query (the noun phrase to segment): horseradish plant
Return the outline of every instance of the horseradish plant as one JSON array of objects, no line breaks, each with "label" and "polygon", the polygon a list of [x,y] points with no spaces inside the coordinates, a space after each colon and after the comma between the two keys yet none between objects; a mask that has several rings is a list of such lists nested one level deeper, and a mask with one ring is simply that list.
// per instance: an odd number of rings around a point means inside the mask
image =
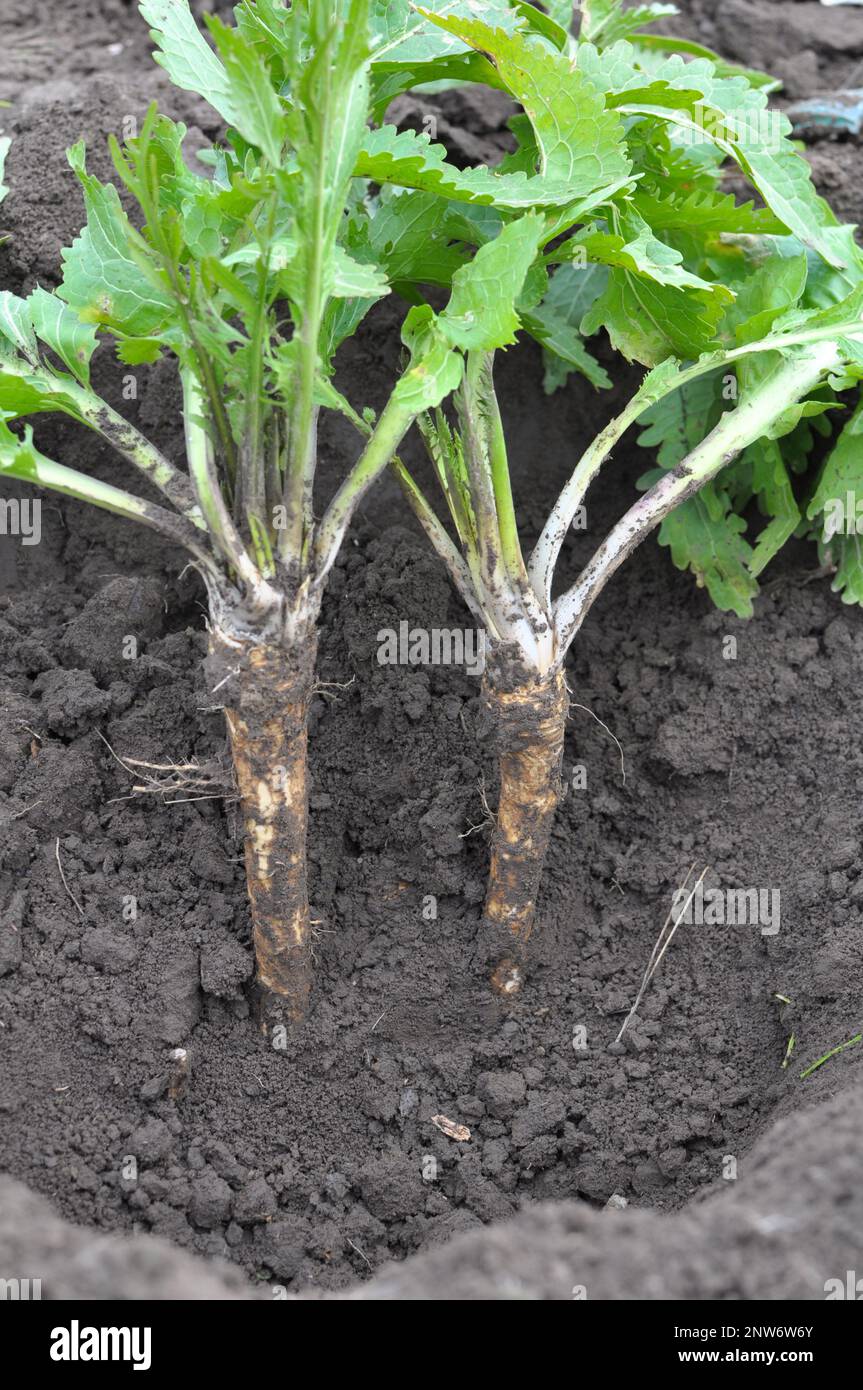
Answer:
[{"label": "horseradish plant", "polygon": [[[463,378],[466,351],[489,352],[511,340],[512,304],[535,257],[542,218],[537,212],[504,226],[520,209],[571,209],[586,181],[562,168],[558,177],[457,169],[425,138],[371,124],[393,96],[424,74],[432,51],[449,77],[473,75],[473,54],[442,61],[438,32],[403,5],[372,4],[370,0],[304,0],[288,9],[276,0],[242,0],[234,28],[208,17],[211,45],[197,27],[186,0],[140,0],[161,63],[175,84],[205,97],[230,129],[226,145],[202,152],[206,176],[184,157],[185,129],[151,108],[138,135],[111,146],[116,172],[140,210],[139,227],[126,217],[117,189],[88,173],[82,144],[67,153],[84,192],[87,226],[63,256],[63,279],[56,295],[38,287],[27,299],[0,293],[0,471],[140,522],[183,548],[206,582],[210,619],[209,684],[225,711],[246,831],[246,863],[259,985],[295,1021],[305,1012],[310,985],[310,928],[306,873],[307,794],[306,725],[314,678],[317,621],[324,587],[352,516],[418,414],[438,406]],[[409,358],[379,417],[342,397],[332,383],[334,355],[373,303],[395,286],[416,299],[419,282],[453,288],[442,313],[419,304],[406,315],[402,336]],[[167,351],[177,359],[183,384],[187,473],[92,390],[89,363],[102,338],[112,338],[123,364],[150,363]],[[28,425],[18,431],[11,420],[56,410],[99,433],[156,491],[145,498],[43,456]],[[329,501],[315,495],[320,410],[343,411],[368,434],[361,454]],[[497,218],[497,235],[479,247],[465,232],[473,214]]]},{"label": "horseradish plant", "polygon": [[[863,255],[812,186],[807,165],[789,140],[787,120],[767,110],[763,76],[729,71],[674,40],[620,39],[667,5],[624,11],[617,0],[587,0],[577,43],[564,31],[533,27],[523,5],[505,22],[478,5],[461,14],[418,7],[419,13],[481,60],[474,76],[506,89],[523,109],[512,124],[520,147],[500,168],[540,178],[577,178],[584,205],[571,236],[556,211],[525,215],[501,211],[464,228],[476,241],[529,226],[539,249],[517,308],[521,326],[545,344],[552,387],[573,369],[601,387],[611,382],[584,342],[603,327],[621,354],[650,368],[641,386],[620,414],[585,448],[530,554],[523,549],[511,488],[505,435],[493,381],[494,353],[472,342],[463,379],[455,392],[456,424],[441,410],[423,415],[422,430],[449,510],[449,531],[400,460],[394,464],[417,517],[489,641],[485,694],[498,724],[500,792],[480,948],[497,990],[512,995],[521,987],[536,898],[558,800],[568,699],[563,662],[591,607],[619,566],[659,523],[677,564],[691,567],[721,605],[748,612],[757,574],[803,519],[788,472],[812,447],[811,427],[863,373]],[[659,470],[570,586],[554,591],[561,548],[590,486],[627,429],[642,417],[648,426],[641,442],[658,448]],[[861,425],[858,416],[808,505],[815,516],[851,455]],[[723,167],[733,160],[767,205],[740,204],[721,187]],[[771,519],[753,550],[744,542],[738,509],[755,496]]]}]

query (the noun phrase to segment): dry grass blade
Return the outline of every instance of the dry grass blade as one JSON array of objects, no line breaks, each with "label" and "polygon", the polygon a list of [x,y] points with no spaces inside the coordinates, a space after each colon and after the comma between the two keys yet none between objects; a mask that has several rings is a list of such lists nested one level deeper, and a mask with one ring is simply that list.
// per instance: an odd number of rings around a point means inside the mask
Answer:
[{"label": "dry grass blade", "polygon": [[55,845],[55,856],[63,886],[68,896],[81,916],[85,916],[85,912],[83,907],[78,899],[72,891],[66,878],[63,868],[60,856],[60,840],[58,836]]},{"label": "dry grass blade", "polygon": [[688,871],[686,877],[674,896],[670,910],[652,952],[634,1003],[626,1017],[615,1041],[620,1042],[633,1018],[636,1014],[648,987],[673,939],[680,924],[684,917],[691,902],[708,871],[706,866],[690,891],[676,918],[673,919],[673,904],[687,888],[695,866],[693,864]]}]

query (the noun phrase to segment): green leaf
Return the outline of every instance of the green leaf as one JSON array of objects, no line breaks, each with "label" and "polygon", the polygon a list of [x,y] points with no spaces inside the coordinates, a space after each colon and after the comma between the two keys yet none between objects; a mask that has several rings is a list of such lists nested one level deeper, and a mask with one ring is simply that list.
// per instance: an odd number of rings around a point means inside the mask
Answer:
[{"label": "green leaf", "polygon": [[711,145],[738,164],[785,227],[835,267],[852,273],[852,284],[863,272],[863,254],[855,246],[852,229],[841,225],[827,203],[816,194],[808,163],[792,142],[790,121],[782,112],[768,109],[765,91],[750,86],[746,79],[720,76],[709,61],[699,58],[687,62],[675,54],[645,71],[639,65],[639,51],[623,41],[600,53],[590,42],[579,45],[577,60],[579,69],[607,94],[608,104],[624,114],[649,116],[676,125],[693,150]]},{"label": "green leaf", "polygon": [[717,483],[709,483],[694,497],[683,503],[663,521],[659,534],[659,543],[670,548],[675,568],[692,572],[699,587],[706,587],[714,604],[722,611],[731,611],[743,619],[753,615],[753,600],[760,590],[752,572],[753,550],[743,537],[747,523],[731,509],[727,495]]},{"label": "green leaf", "polygon": [[646,276],[612,268],[606,290],[582,319],[581,332],[588,337],[605,327],[614,346],[630,361],[638,361],[647,366],[656,366],[672,354],[683,359],[696,358],[708,351],[715,342],[724,302],[714,293],[692,292],[660,283]]},{"label": "green leaf", "polygon": [[153,55],[177,87],[200,95],[221,115],[225,122],[238,128],[236,104],[231,80],[224,66],[201,33],[193,16],[187,0],[139,0],[139,12],[150,27],[150,35],[159,51]]},{"label": "green leaf", "polygon": [[272,164],[280,165],[286,132],[286,119],[265,62],[258,51],[246,42],[235,29],[227,27],[215,16],[207,16],[207,24],[219,51],[229,83],[229,94],[233,112],[232,124],[249,143],[258,147]]},{"label": "green leaf", "polygon": [[73,311],[56,296],[39,287],[29,297],[27,302],[33,327],[39,338],[56,353],[76,378],[86,387],[90,384],[89,364],[97,344],[96,328],[91,324],[83,323]]},{"label": "green leaf", "polygon": [[547,0],[546,10],[555,23],[568,32],[572,26],[575,11],[581,8],[580,0]]},{"label": "green leaf", "polygon": [[[800,526],[801,516],[780,445],[773,440],[765,439],[752,446],[746,452],[738,465],[733,466],[731,473],[737,472],[739,466],[751,467],[751,485],[762,512],[772,519],[758,536],[749,565],[750,573],[757,578]],[[733,477],[728,481],[733,485]]]},{"label": "green leaf", "polygon": [[[364,223],[369,256],[383,267],[390,282],[403,284],[422,283],[448,286],[468,253],[466,247],[453,245],[454,241],[473,240],[476,234],[472,229],[452,228],[452,205],[446,200],[420,191],[385,188],[371,218]],[[361,254],[351,245],[354,254]]]},{"label": "green leaf", "polygon": [[619,13],[622,7],[622,0],[581,0],[580,8],[581,18],[580,32],[579,36],[582,41],[587,41],[598,45],[603,31]]},{"label": "green leaf", "polygon": [[402,340],[411,352],[411,363],[399,380],[393,392],[392,400],[406,411],[415,415],[437,407],[460,385],[464,371],[464,358],[441,333],[438,322],[430,306],[417,306],[410,310],[403,325]]},{"label": "green leaf", "polygon": [[496,239],[480,248],[472,262],[455,273],[450,302],[439,318],[440,330],[452,344],[464,350],[492,351],[514,342],[520,322],[516,304],[529,270],[537,255],[543,231],[543,218],[529,212],[505,228]]},{"label": "green leaf", "polygon": [[820,521],[819,548],[822,563],[835,567],[836,571],[832,586],[834,592],[840,593],[844,602],[863,604],[863,401],[847,423],[825,463],[818,485],[807,510],[808,519]]},{"label": "green leaf", "polygon": [[[569,31],[572,23],[574,7],[570,0],[564,0],[556,5],[545,2],[542,9],[531,0],[511,0],[511,5],[528,27],[547,40],[559,51],[566,51],[569,40]],[[560,19],[555,10],[563,17]],[[486,12],[485,19],[489,17]]]},{"label": "green leaf", "polygon": [[610,266],[611,272],[605,294],[589,309],[582,322],[581,331],[588,336],[606,326],[613,344],[629,358],[653,367],[670,354],[683,358],[694,358],[706,351],[716,338],[718,326],[733,293],[719,281],[706,281],[685,268],[681,252],[659,240],[636,210],[626,207],[611,209],[610,232],[587,227],[564,246],[563,250]]},{"label": "green leaf", "polygon": [[604,48],[622,39],[629,39],[642,28],[663,18],[679,14],[678,7],[672,4],[650,3],[623,10],[622,0],[583,0],[581,7],[582,13],[581,37]]},{"label": "green leaf", "polygon": [[647,53],[658,52],[681,55],[686,57],[706,59],[711,62],[718,76],[725,77],[742,77],[753,87],[762,89],[769,94],[779,90],[783,84],[779,79],[767,73],[728,62],[713,50],[698,43],[662,34],[640,34],[632,36],[632,42]]},{"label": "green leaf", "polygon": [[608,269],[594,262],[581,267],[565,263],[552,276],[543,300],[532,313],[523,316],[523,327],[543,345],[545,366],[544,386],[547,393],[551,394],[565,383],[572,370],[578,371],[600,390],[611,386],[611,380],[606,371],[587,350],[579,326],[588,309],[604,291],[608,282]]},{"label": "green leaf", "polygon": [[376,265],[356,261],[342,246],[335,246],[332,267],[332,280],[331,291],[334,296],[342,298],[380,299],[391,291],[386,277]]},{"label": "green leaf", "polygon": [[0,339],[5,339],[17,352],[21,352],[34,365],[38,360],[38,347],[32,324],[30,309],[27,301],[9,291],[0,291]]},{"label": "green leaf", "polygon": [[[736,302],[728,309],[725,327],[734,332],[737,345],[742,346],[769,336],[780,316],[799,304],[806,287],[808,271],[807,258],[803,255],[787,259],[772,257],[738,286]],[[760,370],[757,357],[747,364],[751,369]]]},{"label": "green leaf", "polygon": [[64,275],[58,293],[85,322],[103,323],[131,336],[149,336],[167,324],[174,314],[174,304],[168,289],[161,285],[155,269],[148,263],[149,249],[132,227],[122,208],[117,189],[111,184],[102,184],[86,172],[83,143],[68,150],[67,156],[84,189],[87,225],[70,247],[62,252]]},{"label": "green leaf", "polygon": [[658,463],[664,471],[675,467],[703,440],[716,424],[722,411],[722,404],[719,398],[717,373],[711,373],[697,378],[652,405],[642,414],[641,421],[644,427],[638,441],[641,447],[656,450]]},{"label": "green leaf", "polygon": [[448,163],[444,146],[432,143],[428,135],[406,130],[400,132],[393,126],[387,125],[365,133],[354,167],[354,175],[383,184],[392,184],[425,191],[448,199],[515,210],[544,206],[562,207],[573,201],[572,187],[564,180],[528,176],[522,173],[499,173],[484,167],[462,170]]},{"label": "green leaf", "polygon": [[14,418],[63,409],[75,415],[74,403],[58,389],[55,393],[45,389],[25,373],[13,371],[9,363],[0,356],[0,415]]},{"label": "green leaf", "polygon": [[293,231],[300,252],[290,268],[290,296],[302,316],[308,313],[317,318],[319,294],[325,296],[325,281],[349,195],[351,179],[367,128],[369,97],[368,72],[367,0],[345,0],[345,10],[338,23],[331,23],[328,7],[313,5],[309,12],[311,51],[297,55],[292,74],[292,105],[288,119],[288,136],[294,148],[299,177],[281,178],[280,187],[294,208],[295,224]]},{"label": "green leaf", "polygon": [[118,341],[116,351],[118,359],[125,364],[133,366],[152,363],[158,360],[163,346],[158,339],[136,338],[125,338]]},{"label": "green leaf", "polygon": [[696,231],[702,236],[725,234],[746,234],[751,236],[776,235],[784,233],[784,226],[768,209],[755,207],[752,201],[739,205],[732,194],[723,194],[717,189],[679,193],[675,190],[665,197],[645,192],[638,186],[631,200],[635,209],[657,235],[670,230]]},{"label": "green leaf", "polygon": [[546,178],[567,184],[572,200],[586,195],[601,186],[626,177],[631,169],[625,146],[623,126],[606,106],[602,92],[574,66],[566,55],[551,50],[537,39],[522,32],[509,33],[478,18],[436,15],[418,6],[420,12],[474,48],[492,58],[498,74],[508,91],[521,103],[533,126],[540,157],[539,173]]},{"label": "green leaf", "polygon": [[[699,586],[707,588],[714,603],[723,611],[733,611],[742,617],[752,616],[752,600],[759,590],[750,568],[754,552],[743,537],[747,523],[735,514],[724,481],[716,480],[703,487],[696,496],[684,502],[664,520],[659,532],[659,543],[670,548],[675,567],[692,571]],[[718,374],[712,373],[690,382],[644,411],[639,444],[644,448],[655,449],[662,471],[676,467],[710,432],[722,414]],[[639,480],[639,487],[649,486],[658,476],[654,472]]]},{"label": "green leaf", "polygon": [[522,315],[522,325],[546,350],[545,390],[549,395],[563,384],[573,369],[585,377],[598,389],[610,389],[612,381],[607,371],[588,350],[580,333],[563,317],[550,308],[542,306],[531,313]]},{"label": "green leaf", "polygon": [[[439,0],[424,7],[424,13],[420,13],[406,0],[374,0],[372,20],[374,36],[373,71],[380,84],[386,84],[388,100],[405,88],[440,80],[489,81],[496,85],[494,69],[485,57],[473,53],[465,43],[452,34],[445,32],[426,17],[428,10],[469,16],[471,12],[470,0]],[[499,26],[512,33],[523,22],[523,16],[505,0],[484,0],[483,12]],[[534,12],[538,21],[543,17]]]},{"label": "green leaf", "polygon": [[723,284],[708,282],[688,271],[683,264],[683,257],[680,252],[659,240],[636,211],[615,215],[614,223],[618,231],[606,232],[590,227],[578,233],[567,246],[582,248],[589,260],[630,271],[654,281],[659,285],[699,291],[726,303],[735,297]]}]

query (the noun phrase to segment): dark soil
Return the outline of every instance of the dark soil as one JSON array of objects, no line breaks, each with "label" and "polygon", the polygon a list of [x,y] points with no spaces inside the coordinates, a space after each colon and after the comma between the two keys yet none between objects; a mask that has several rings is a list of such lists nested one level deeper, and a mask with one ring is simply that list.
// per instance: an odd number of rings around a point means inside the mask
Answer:
[{"label": "dark soil", "polygon": [[[453,667],[423,671],[377,665],[380,628],[465,626],[469,620],[389,484],[376,492],[337,564],[325,605],[311,735],[311,895],[318,921],[316,990],[309,1024],[279,1049],[258,1033],[246,999],[251,965],[240,828],[229,782],[223,722],[203,681],[204,596],[179,557],[146,533],[73,503],[46,499],[40,546],[0,537],[0,700],[0,1102],[3,1166],[79,1225],[150,1233],[293,1289],[341,1290],[384,1264],[554,1198],[600,1208],[616,1193],[635,1206],[667,1210],[721,1187],[771,1123],[857,1084],[863,1048],[851,1048],[802,1081],[800,1070],[861,1029],[863,753],[858,736],[863,615],[833,597],[808,547],[791,548],[776,566],[750,624],[717,613],[652,540],[622,572],[592,613],[569,670],[574,706],[564,765],[586,769],[586,790],[570,790],[558,815],[540,904],[530,983],[516,1003],[499,1004],[469,969],[487,868],[486,800],[495,805],[494,768],[476,680]],[[24,0],[0,0],[6,40],[10,195],[1,208],[0,285],[19,291],[58,280],[59,250],[78,230],[81,203],[62,150],[84,133],[97,174],[108,176],[105,136],[157,95],[167,111],[213,135],[208,109],[160,79],[134,7],[116,0],[75,0],[38,25]],[[632,389],[632,375],[603,397],[578,384],[545,398],[540,358],[525,346],[502,360],[499,380],[525,533],[535,535],[578,451]],[[749,63],[817,65],[822,82],[845,81],[863,55],[863,12],[784,0],[694,0],[674,27]],[[691,865],[708,866],[711,885],[779,889],[782,928],[682,926],[623,1046],[613,1046],[677,887]],[[180,459],[179,388],[168,365],[136,370],[136,396],[107,352],[96,363],[98,388]],[[342,386],[354,400],[378,404],[396,368],[395,304],[372,316],[342,362]],[[567,557],[570,575],[625,504],[646,457],[624,446]],[[440,132],[467,161],[503,144],[506,111],[446,97]],[[863,159],[855,144],[820,145],[814,158],[825,190],[845,217],[859,204]],[[124,468],[84,432],[49,419],[37,427],[42,448],[101,476],[124,479]],[[159,794],[130,760],[221,768],[225,789]],[[335,423],[323,438],[325,490],[353,456],[352,436]],[[186,1099],[168,1099],[168,1052],[184,1045],[193,1065]],[[472,1131],[467,1143],[449,1140],[432,1121],[441,1114]],[[792,1066],[781,1066],[790,1033],[797,1038]]]}]

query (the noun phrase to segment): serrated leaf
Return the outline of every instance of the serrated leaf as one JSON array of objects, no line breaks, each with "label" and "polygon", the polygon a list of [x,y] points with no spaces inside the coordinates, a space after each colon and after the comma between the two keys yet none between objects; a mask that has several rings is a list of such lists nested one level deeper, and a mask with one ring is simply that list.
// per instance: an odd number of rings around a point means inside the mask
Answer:
[{"label": "serrated leaf", "polygon": [[562,28],[568,32],[572,27],[575,11],[581,8],[580,0],[547,0],[546,9],[551,18]]},{"label": "serrated leaf", "polygon": [[[760,510],[772,519],[758,536],[749,565],[750,573],[757,578],[784,545],[794,534],[800,524],[801,516],[780,445],[774,441],[765,439],[750,447],[740,460],[740,464],[751,469],[751,489],[758,499]],[[736,464],[731,471],[736,471]]]},{"label": "serrated leaf", "polygon": [[419,11],[478,51],[492,57],[497,72],[509,92],[521,103],[533,126],[540,158],[539,173],[545,178],[563,182],[570,188],[572,200],[589,194],[598,187],[626,177],[631,169],[625,146],[623,127],[605,105],[603,94],[561,53],[553,51],[532,36],[521,32],[511,33],[475,17],[463,19],[456,16],[435,15],[419,6]]},{"label": "serrated leaf", "polygon": [[720,283],[706,281],[688,271],[684,265],[682,254],[656,237],[638,213],[631,211],[615,217],[615,231],[603,231],[591,226],[578,233],[567,246],[581,248],[591,260],[633,272],[664,286],[673,286],[683,290],[694,290],[717,298],[726,304],[734,298],[733,293]]},{"label": "serrated leaf", "polygon": [[527,275],[537,255],[544,227],[543,218],[529,212],[505,228],[496,239],[480,248],[473,260],[454,274],[450,301],[439,319],[440,330],[452,344],[464,350],[492,351],[514,342],[520,323],[516,305]]},{"label": "serrated leaf", "polygon": [[586,313],[607,287],[609,273],[606,267],[595,263],[579,266],[569,263],[561,266],[550,279],[547,292],[534,314],[525,320],[523,327],[543,344],[545,366],[544,387],[547,394],[551,394],[565,383],[572,370],[580,371],[599,389],[605,388],[610,382],[606,372],[588,351],[580,331],[580,325]]},{"label": "serrated leaf", "polygon": [[835,445],[824,464],[818,484],[807,509],[808,519],[815,519],[825,512],[825,540],[838,530],[838,517],[848,512],[846,505],[849,495],[854,499],[853,512],[856,520],[857,506],[863,503],[863,403],[862,401],[846,424]]},{"label": "serrated leaf", "polygon": [[550,394],[562,384],[573,370],[584,376],[598,389],[609,389],[613,383],[606,370],[588,350],[580,333],[563,317],[547,306],[540,306],[531,313],[522,315],[522,326],[544,347],[546,355],[544,383],[546,392]]},{"label": "serrated leaf", "polygon": [[863,534],[836,534],[827,544],[820,538],[818,549],[821,564],[835,571],[831,587],[833,591],[840,594],[843,602],[847,604],[863,604]]},{"label": "serrated leaf", "polygon": [[[659,535],[659,543],[670,548],[675,567],[690,570],[720,609],[737,613],[741,617],[752,616],[752,599],[759,591],[749,567],[753,557],[752,548],[743,537],[747,523],[735,514],[725,485],[718,480],[704,486],[696,496],[684,502],[664,520]],[[642,416],[643,429],[638,441],[641,446],[655,451],[662,470],[674,468],[709,434],[722,413],[718,375],[714,373],[695,379],[650,407]],[[651,484],[658,475],[651,473],[639,481],[640,488]]]},{"label": "serrated leaf", "polygon": [[680,13],[675,4],[651,3],[624,9],[621,0],[582,0],[582,18],[581,37],[602,47],[606,47],[622,39],[629,39],[641,29],[659,20]]},{"label": "serrated leaf", "polygon": [[151,364],[158,360],[163,346],[158,339],[136,338],[125,338],[117,341],[116,352],[118,359],[126,365],[134,365]]},{"label": "serrated leaf", "polygon": [[231,81],[224,66],[205,39],[198,27],[187,0],[139,0],[139,11],[150,28],[150,36],[159,49],[154,55],[155,59],[165,70],[173,83],[180,88],[198,94],[216,110],[229,125],[237,125],[237,113]]},{"label": "serrated leaf", "polygon": [[688,292],[624,270],[612,269],[605,292],[588,311],[581,322],[581,332],[588,337],[605,327],[614,346],[630,361],[637,361],[647,366],[656,366],[671,355],[683,359],[696,358],[707,352],[715,341],[724,303],[714,293]]},{"label": "serrated leaf", "polygon": [[62,251],[64,275],[58,293],[84,321],[112,326],[131,336],[150,336],[173,316],[174,306],[169,290],[161,287],[155,274],[144,269],[143,258],[149,253],[123,211],[117,189],[111,184],[102,184],[85,170],[83,144],[68,150],[68,158],[84,189],[87,224],[70,248]]},{"label": "serrated leaf", "polygon": [[0,357],[0,414],[12,419],[38,413],[53,411],[59,408],[56,399],[20,375],[13,375]]},{"label": "serrated leaf", "polygon": [[[787,259],[771,258],[756,270],[739,285],[735,304],[728,311],[726,326],[734,332],[737,345],[742,346],[767,337],[782,314],[797,306],[806,288],[808,269],[806,255]],[[757,358],[748,365],[757,370],[759,366]]]},{"label": "serrated leaf", "polygon": [[669,547],[675,568],[692,572],[699,587],[706,587],[714,604],[722,611],[731,611],[741,618],[752,617],[754,600],[760,590],[752,572],[753,550],[743,536],[747,522],[731,510],[727,496],[715,483],[709,483],[695,496],[676,508],[662,523],[659,534],[659,544]]},{"label": "serrated leaf", "polygon": [[272,164],[279,165],[286,133],[286,119],[265,62],[259,52],[245,41],[236,29],[227,27],[215,16],[207,16],[208,28],[215,41],[227,77],[230,103],[233,113],[232,124],[249,143],[259,148]]},{"label": "serrated leaf", "polygon": [[366,132],[354,168],[355,175],[382,184],[392,184],[425,191],[444,198],[513,210],[519,210],[541,206],[564,207],[573,200],[572,188],[563,180],[533,177],[517,172],[500,174],[484,167],[462,170],[448,162],[446,147],[431,142],[428,135],[387,125]]},{"label": "serrated leaf", "polygon": [[39,339],[56,353],[76,378],[85,386],[89,386],[89,364],[97,344],[96,330],[94,325],[81,322],[77,314],[56,296],[39,287],[29,297],[27,302],[33,327]]},{"label": "serrated leaf", "polygon": [[331,270],[332,274],[331,293],[338,298],[380,299],[391,291],[385,274],[374,264],[357,262],[342,246],[335,246]]},{"label": "serrated leaf", "polygon": [[753,87],[761,89],[770,94],[781,89],[783,82],[770,74],[727,61],[708,46],[662,34],[640,34],[632,36],[632,42],[649,55],[656,52],[675,54],[691,58],[701,58],[710,61],[719,77],[742,77]]},{"label": "serrated leaf", "polygon": [[702,375],[681,387],[644,411],[641,418],[643,428],[638,441],[641,447],[657,451],[657,459],[663,469],[672,469],[711,432],[723,409],[719,397],[717,373]]},{"label": "serrated leaf", "polygon": [[17,352],[21,352],[32,364],[38,359],[38,346],[32,324],[30,309],[27,301],[9,291],[0,291],[0,340],[5,340]]},{"label": "serrated leaf", "polygon": [[637,187],[632,197],[632,205],[657,235],[670,230],[697,230],[700,235],[741,234],[756,236],[783,234],[784,226],[767,208],[755,208],[752,200],[740,205],[732,194],[723,194],[717,189],[678,194],[661,197]]},{"label": "serrated leaf", "polygon": [[366,131],[369,104],[367,0],[346,0],[340,23],[330,24],[328,9],[314,5],[308,11],[312,50],[297,60],[291,87],[292,102],[288,118],[288,137],[296,153],[297,173],[280,177],[280,187],[294,209],[295,223],[292,231],[300,250],[289,272],[290,296],[301,317],[310,309],[316,313],[315,302],[326,276],[349,197],[352,174]]},{"label": "serrated leaf", "polygon": [[855,246],[852,229],[842,226],[826,202],[816,192],[808,163],[794,146],[790,121],[782,112],[768,109],[765,91],[751,86],[744,78],[720,76],[709,61],[699,58],[688,61],[674,54],[646,72],[640,68],[638,50],[622,41],[601,53],[590,43],[580,44],[577,57],[579,69],[605,91],[610,105],[626,114],[645,115],[674,123],[695,148],[711,144],[739,164],[781,223],[838,269],[852,272],[852,279],[863,273],[863,254]]},{"label": "serrated leaf", "polygon": [[733,293],[718,280],[707,281],[686,269],[681,252],[659,240],[635,208],[611,209],[610,230],[603,231],[594,226],[583,229],[562,249],[612,267],[605,294],[589,309],[580,327],[587,336],[606,326],[614,345],[628,357],[653,367],[670,354],[683,358],[694,358],[706,351],[716,337],[718,326]]},{"label": "serrated leaf", "polygon": [[371,257],[384,268],[389,282],[397,284],[423,283],[449,286],[454,275],[468,255],[467,248],[452,243],[467,240],[481,242],[475,229],[455,226],[450,202],[420,191],[387,188],[383,190],[372,217],[363,225]]},{"label": "serrated leaf", "polygon": [[841,594],[844,602],[863,604],[863,402],[860,402],[844,428],[825,463],[815,492],[807,509],[808,518],[819,523],[819,551],[822,562],[835,568],[832,590]]}]

